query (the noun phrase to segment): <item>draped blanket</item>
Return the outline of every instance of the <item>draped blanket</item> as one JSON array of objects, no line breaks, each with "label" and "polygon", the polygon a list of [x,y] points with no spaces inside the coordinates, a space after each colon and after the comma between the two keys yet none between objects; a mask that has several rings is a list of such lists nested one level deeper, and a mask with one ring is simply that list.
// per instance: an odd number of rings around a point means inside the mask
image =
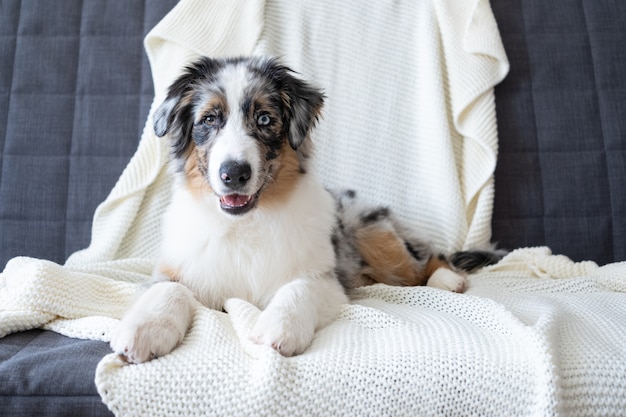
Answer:
[{"label": "draped blanket", "polygon": [[[354,291],[335,322],[318,332],[311,347],[302,355],[286,359],[271,349],[248,342],[247,335],[260,311],[243,300],[228,300],[226,313],[200,308],[182,345],[170,354],[142,365],[127,365],[111,353],[97,367],[96,384],[104,402],[116,415],[268,415],[356,415],[360,416],[617,414],[626,407],[626,296],[626,264],[599,267],[593,262],[575,263],[544,248],[515,250],[499,264],[470,277],[467,294],[449,293],[425,287],[400,288],[377,285]],[[256,54],[278,55],[304,78],[323,88],[328,99],[323,118],[313,137],[317,150],[315,170],[329,186],[355,188],[365,199],[391,206],[403,221],[424,232],[443,251],[484,246],[489,242],[497,141],[493,88],[507,73],[508,65],[488,0],[443,0],[398,2],[251,0],[215,1],[183,0],[150,32],[145,41],[156,86],[152,112],[163,99],[167,87],[185,64],[199,55],[228,56]],[[170,198],[167,144],[154,136],[149,115],[138,150],[107,199],[96,209],[90,247],[72,255],[64,265],[28,258],[14,258],[0,276],[0,336],[40,326],[72,337],[109,340],[125,309],[150,274],[158,252],[161,216]]]}]

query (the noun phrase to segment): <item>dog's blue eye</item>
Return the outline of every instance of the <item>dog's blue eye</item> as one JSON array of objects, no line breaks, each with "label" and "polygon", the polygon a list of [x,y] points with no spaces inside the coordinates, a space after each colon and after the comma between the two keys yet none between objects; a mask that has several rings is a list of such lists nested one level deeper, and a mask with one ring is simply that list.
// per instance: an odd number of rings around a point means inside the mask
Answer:
[{"label": "dog's blue eye", "polygon": [[257,120],[258,125],[263,126],[267,126],[271,123],[271,119],[269,115],[265,114],[263,114],[259,116]]}]

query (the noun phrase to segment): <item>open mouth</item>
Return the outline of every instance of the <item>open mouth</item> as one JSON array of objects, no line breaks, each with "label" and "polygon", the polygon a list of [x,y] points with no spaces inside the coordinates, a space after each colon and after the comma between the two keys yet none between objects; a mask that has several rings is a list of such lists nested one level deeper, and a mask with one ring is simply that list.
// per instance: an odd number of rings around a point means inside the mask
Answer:
[{"label": "open mouth", "polygon": [[256,206],[257,200],[257,195],[228,194],[224,196],[220,197],[220,206],[222,210],[230,214],[238,215],[243,214],[247,212]]}]

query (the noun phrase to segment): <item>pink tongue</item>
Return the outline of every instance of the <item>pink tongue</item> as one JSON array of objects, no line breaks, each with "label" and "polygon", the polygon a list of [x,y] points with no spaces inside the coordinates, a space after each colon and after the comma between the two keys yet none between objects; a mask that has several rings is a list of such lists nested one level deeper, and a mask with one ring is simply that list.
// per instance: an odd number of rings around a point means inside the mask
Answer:
[{"label": "pink tongue", "polygon": [[229,195],[227,195],[222,197],[222,201],[224,205],[232,207],[241,207],[245,205],[250,201],[250,197],[245,195],[233,194]]}]

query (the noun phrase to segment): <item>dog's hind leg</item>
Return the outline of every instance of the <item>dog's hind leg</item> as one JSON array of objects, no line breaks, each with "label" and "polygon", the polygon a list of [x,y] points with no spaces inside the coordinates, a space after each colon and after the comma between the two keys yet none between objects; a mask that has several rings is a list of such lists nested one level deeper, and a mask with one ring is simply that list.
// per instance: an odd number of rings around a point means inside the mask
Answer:
[{"label": "dog's hind leg", "polygon": [[147,289],[135,302],[125,314],[111,340],[112,350],[130,363],[141,363],[169,353],[182,341],[187,330],[190,326],[197,303],[191,291],[183,285],[175,282],[164,281],[156,283]]},{"label": "dog's hind leg", "polygon": [[276,350],[284,356],[293,356],[301,353],[309,346],[313,339],[315,331],[323,327],[335,318],[339,311],[340,305],[349,302],[341,285],[331,272],[323,275],[296,279],[282,286],[274,296],[267,307],[260,315],[250,334],[250,339],[256,343],[270,346]]}]

